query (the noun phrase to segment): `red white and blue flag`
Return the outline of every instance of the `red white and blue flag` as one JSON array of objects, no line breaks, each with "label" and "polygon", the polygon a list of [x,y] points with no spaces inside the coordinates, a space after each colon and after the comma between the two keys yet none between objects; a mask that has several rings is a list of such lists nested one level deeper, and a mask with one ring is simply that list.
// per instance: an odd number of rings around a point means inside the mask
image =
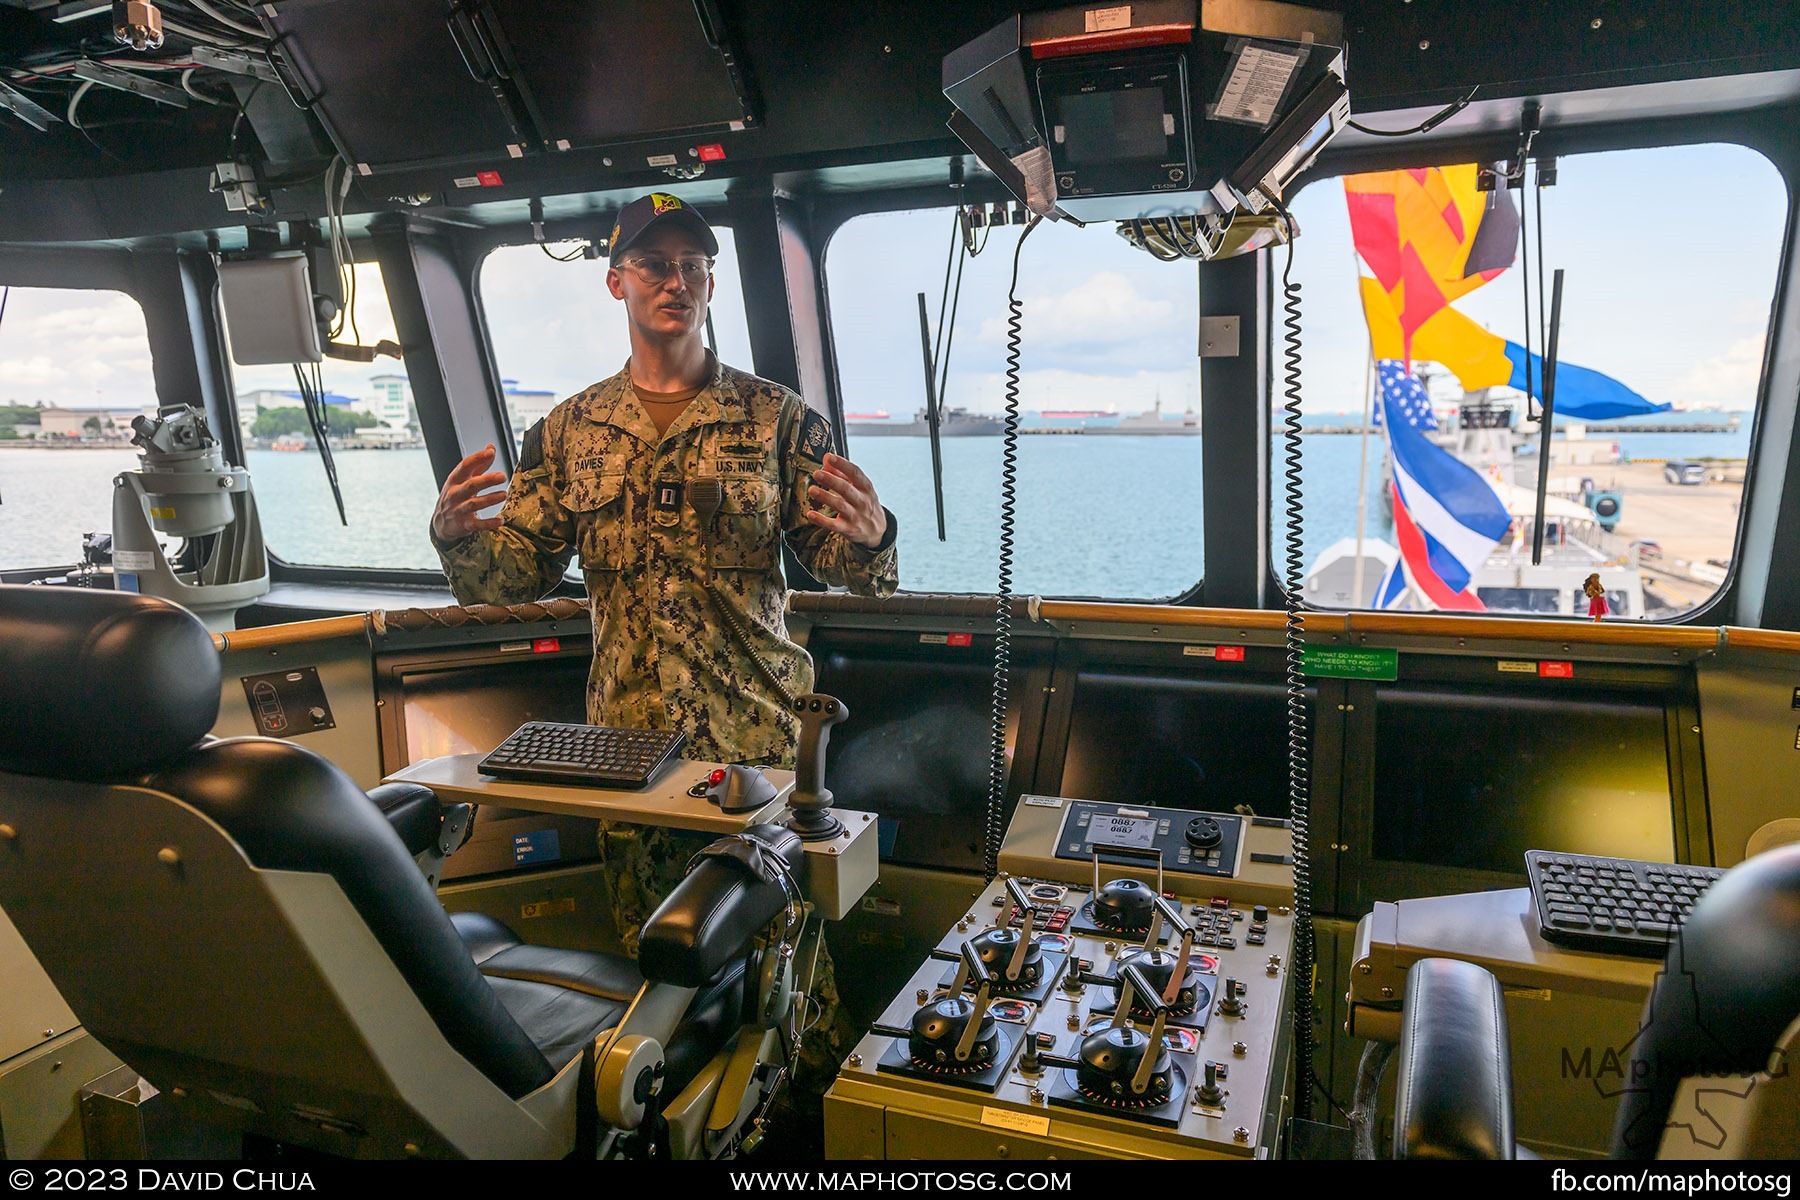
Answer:
[{"label": "red white and blue flag", "polygon": [[[1485,607],[1469,587],[1474,574],[1509,528],[1512,520],[1499,495],[1480,473],[1431,441],[1423,431],[1437,426],[1424,385],[1397,359],[1378,362],[1381,399],[1381,420],[1389,438],[1393,514],[1405,580],[1436,609],[1480,611]],[[1377,606],[1391,606],[1405,594],[1392,570],[1377,589]]]}]

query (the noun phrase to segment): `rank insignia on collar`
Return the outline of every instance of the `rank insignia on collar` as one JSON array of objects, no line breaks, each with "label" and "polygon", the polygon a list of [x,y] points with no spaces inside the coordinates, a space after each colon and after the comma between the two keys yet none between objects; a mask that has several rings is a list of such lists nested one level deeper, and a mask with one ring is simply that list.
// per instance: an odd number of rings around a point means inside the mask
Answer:
[{"label": "rank insignia on collar", "polygon": [[680,512],[684,491],[684,483],[680,480],[658,480],[653,483],[652,494],[652,501],[654,509],[659,512]]}]

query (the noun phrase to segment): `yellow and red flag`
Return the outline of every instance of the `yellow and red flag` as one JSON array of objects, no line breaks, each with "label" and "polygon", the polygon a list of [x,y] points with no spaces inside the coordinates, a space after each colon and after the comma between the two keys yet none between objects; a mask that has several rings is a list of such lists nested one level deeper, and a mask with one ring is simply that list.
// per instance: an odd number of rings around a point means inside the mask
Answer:
[{"label": "yellow and red flag", "polygon": [[1519,216],[1505,190],[1485,193],[1478,190],[1475,164],[1380,172],[1349,176],[1344,180],[1354,242],[1399,325],[1401,344],[1397,358],[1412,360],[1412,338],[1423,325],[1452,302],[1497,277],[1513,260],[1519,236]]},{"label": "yellow and red flag", "polygon": [[[1544,371],[1541,359],[1519,344],[1489,331],[1452,306],[1454,302],[1495,278],[1513,262],[1520,238],[1520,217],[1507,191],[1483,192],[1477,188],[1477,166],[1464,165],[1350,175],[1344,180],[1352,234],[1358,252],[1371,274],[1359,280],[1374,360],[1399,362],[1408,372],[1413,361],[1436,361],[1453,371],[1466,391],[1505,386],[1542,398]],[[1596,420],[1636,416],[1664,410],[1612,377],[1566,360],[1557,366],[1556,412],[1575,419]]]}]

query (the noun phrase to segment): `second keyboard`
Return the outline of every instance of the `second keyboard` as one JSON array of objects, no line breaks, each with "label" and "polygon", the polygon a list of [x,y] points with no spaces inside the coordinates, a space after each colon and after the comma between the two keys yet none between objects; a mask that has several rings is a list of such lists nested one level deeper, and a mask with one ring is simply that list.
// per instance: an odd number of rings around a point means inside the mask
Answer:
[{"label": "second keyboard", "polygon": [[1558,854],[1533,850],[1526,853],[1526,864],[1543,938],[1573,948],[1661,957],[1700,895],[1723,873],[1721,869],[1572,854]]}]

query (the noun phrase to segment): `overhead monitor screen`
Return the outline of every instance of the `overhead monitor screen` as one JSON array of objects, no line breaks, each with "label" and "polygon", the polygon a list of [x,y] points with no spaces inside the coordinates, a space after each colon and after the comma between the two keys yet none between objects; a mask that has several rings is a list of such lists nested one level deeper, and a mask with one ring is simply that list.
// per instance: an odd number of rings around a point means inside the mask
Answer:
[{"label": "overhead monitor screen", "polygon": [[1100,90],[1067,94],[1059,97],[1057,123],[1062,128],[1063,160],[1072,165],[1128,159],[1160,160],[1168,154],[1170,139],[1165,120],[1165,99],[1161,88],[1136,88],[1123,90]]}]

